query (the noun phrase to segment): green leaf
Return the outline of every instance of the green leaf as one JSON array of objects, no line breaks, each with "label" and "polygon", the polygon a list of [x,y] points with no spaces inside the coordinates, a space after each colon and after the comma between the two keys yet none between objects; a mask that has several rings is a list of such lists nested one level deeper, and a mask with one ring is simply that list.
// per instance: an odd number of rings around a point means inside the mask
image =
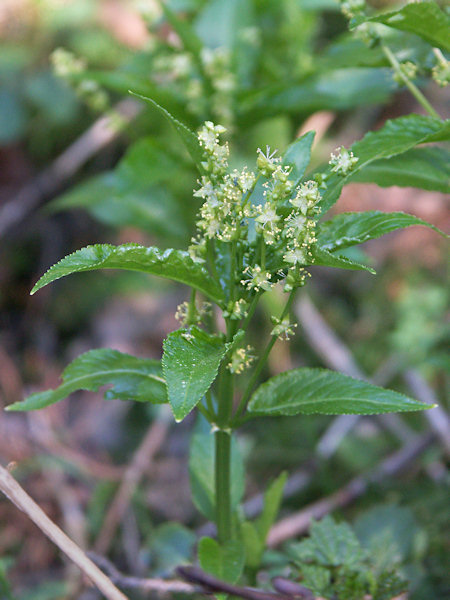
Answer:
[{"label": "green leaf", "polygon": [[313,368],[300,368],[285,372],[270,379],[261,385],[253,395],[249,404],[249,411],[263,415],[327,414],[325,415],[356,414],[365,415],[395,412],[414,411],[432,408],[432,406],[409,398],[399,393],[376,386],[330,370]]},{"label": "green leaf", "polygon": [[185,125],[177,119],[153,99],[137,93],[129,92],[135,96],[151,104],[173,125],[184,143],[196,166],[200,169],[200,164],[203,159],[203,154],[196,135]]},{"label": "green leaf", "polygon": [[412,187],[445,193],[450,193],[450,152],[444,148],[434,147],[426,147],[422,148],[414,148],[404,153],[388,159],[383,159],[372,162],[350,177],[349,182],[375,183],[382,187],[396,186],[403,187]]},{"label": "green leaf", "polygon": [[359,542],[351,527],[346,523],[336,523],[333,518],[327,515],[320,521],[313,521],[311,527],[310,534],[310,538],[290,546],[289,549],[295,561],[302,567],[305,561],[308,562],[312,561],[321,565],[331,567],[338,567],[344,565],[349,567],[354,565],[363,558],[363,552]]},{"label": "green leaf", "polygon": [[358,159],[354,168],[345,178],[332,172],[330,167],[325,171],[328,176],[326,189],[319,204],[320,210],[325,214],[338,199],[343,186],[350,181],[355,174],[371,163],[376,160],[389,158],[407,151],[419,144],[438,141],[444,141],[450,138],[450,120],[442,121],[432,117],[413,114],[387,121],[380,130],[367,133],[362,140],[355,142],[350,149]]},{"label": "green leaf", "polygon": [[422,225],[433,229],[442,235],[444,235],[438,228],[417,217],[402,212],[386,213],[379,211],[368,211],[360,213],[343,213],[336,215],[333,219],[324,222],[320,224],[318,237],[318,243],[324,251],[332,252],[371,240],[382,236],[393,231],[415,225]]},{"label": "green leaf", "polygon": [[245,553],[241,542],[237,540],[231,540],[222,545],[212,538],[204,537],[199,541],[198,548],[199,561],[202,569],[219,579],[233,584],[237,582],[242,573],[245,561]]},{"label": "green leaf", "polygon": [[167,384],[169,401],[175,418],[177,422],[182,421],[200,401],[208,390],[216,377],[220,363],[227,351],[227,347],[221,339],[217,336],[209,334],[197,327],[193,327],[189,329],[180,329],[169,334],[164,343],[164,351],[162,361],[163,370]]},{"label": "green leaf", "polygon": [[62,374],[63,384],[55,389],[33,394],[23,401],[17,402],[7,407],[7,411],[26,411],[40,409],[64,399],[77,390],[97,391],[101,387],[107,385],[113,386],[105,392],[105,399],[117,399],[156,403],[158,404],[167,402],[167,392],[165,382],[162,376],[162,369],[159,361],[139,358],[110,349],[96,349],[82,354],[66,367]]},{"label": "green leaf", "polygon": [[[190,442],[189,465],[190,482],[193,501],[196,507],[209,521],[215,521],[215,465],[214,461],[215,453],[215,440],[210,424],[200,415],[195,430]],[[231,446],[231,505],[234,512],[243,497],[245,486],[245,472],[243,462],[236,439],[232,435]]]},{"label": "green leaf", "polygon": [[227,3],[222,0],[212,0],[204,4],[204,8],[199,13],[196,24],[196,31],[206,47],[214,49],[220,47],[228,49],[231,53],[238,43],[243,29],[255,23],[252,20],[252,3],[247,0],[227,0]]},{"label": "green leaf", "polygon": [[369,266],[356,262],[345,257],[333,254],[325,248],[321,247],[318,245],[314,245],[311,249],[311,253],[313,257],[309,264],[312,265],[339,268],[351,270],[365,270],[375,275],[375,270]]},{"label": "green leaf", "polygon": [[135,244],[126,244],[119,246],[115,246],[107,244],[98,244],[83,248],[67,256],[51,267],[39,280],[32,289],[31,294],[33,294],[46,285],[56,280],[73,273],[103,269],[122,269],[143,272],[156,275],[186,284],[199,290],[216,302],[220,302],[223,293],[213,281],[207,271],[200,265],[192,260],[187,252],[171,249],[162,251],[154,247],[146,247]]},{"label": "green leaf", "polygon": [[287,472],[282,472],[270,485],[265,493],[263,510],[261,514],[255,522],[256,527],[262,543],[264,545],[268,534],[278,514],[282,499],[283,492],[287,479]]},{"label": "green leaf", "polygon": [[427,1],[409,3],[398,10],[373,17],[367,20],[374,22],[378,22],[396,29],[416,34],[428,42],[433,46],[437,46],[446,50],[450,50],[450,17],[440,8],[436,2]]},{"label": "green leaf", "polygon": [[268,90],[264,88],[248,96],[241,104],[242,116],[241,123],[254,123],[264,118],[286,112],[309,114],[321,110],[343,110],[362,105],[370,105],[385,102],[398,86],[393,80],[391,70],[387,68],[374,68],[355,67],[332,70],[307,79],[300,84],[295,84],[291,81]]},{"label": "green leaf", "polygon": [[131,226],[147,232],[151,235],[158,235],[167,239],[185,239],[187,226],[180,219],[173,196],[162,186],[144,186],[139,182],[128,179],[116,170],[96,175],[77,185],[48,205],[47,209],[53,212],[78,208],[86,209],[93,217],[110,226],[121,227]]},{"label": "green leaf", "polygon": [[309,131],[289,145],[283,156],[282,162],[283,166],[291,166],[292,170],[289,178],[294,182],[295,186],[297,186],[303,176],[310,161],[311,153],[311,149],[315,135],[315,131]]},{"label": "green leaf", "polygon": [[257,569],[261,563],[261,559],[264,549],[264,543],[262,542],[254,522],[245,521],[240,524],[240,535],[245,551],[245,558],[246,556],[245,564],[252,569]]},{"label": "green leaf", "polygon": [[159,2],[165,17],[171,26],[178,35],[182,43],[185,50],[189,52],[198,60],[199,60],[202,47],[202,43],[200,39],[187,21],[182,19],[170,9],[167,3],[163,1]]},{"label": "green leaf", "polygon": [[283,472],[272,482],[265,493],[263,509],[261,515],[253,522],[244,521],[240,527],[241,535],[246,551],[246,565],[255,569],[259,567],[265,547],[267,536],[278,514],[287,477],[287,473]]}]

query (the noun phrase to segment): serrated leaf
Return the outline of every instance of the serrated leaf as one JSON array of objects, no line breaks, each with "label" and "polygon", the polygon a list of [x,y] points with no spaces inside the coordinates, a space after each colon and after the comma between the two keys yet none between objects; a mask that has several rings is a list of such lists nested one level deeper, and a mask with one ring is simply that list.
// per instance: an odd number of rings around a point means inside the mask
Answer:
[{"label": "serrated leaf", "polygon": [[432,117],[413,114],[387,121],[381,129],[367,133],[361,140],[356,142],[351,146],[351,150],[358,159],[354,169],[346,176],[340,176],[332,172],[330,167],[325,171],[328,176],[327,186],[318,205],[322,213],[327,212],[338,199],[344,185],[349,182],[354,175],[375,160],[390,158],[411,149],[417,145],[430,142],[443,141],[450,138],[450,120],[442,121]]},{"label": "serrated leaf", "polygon": [[450,152],[444,148],[434,147],[425,147],[423,148],[414,148],[404,153],[388,159],[377,160],[367,165],[361,170],[350,176],[349,182],[375,183],[382,187],[396,186],[403,187],[414,187],[426,190],[450,193]]},{"label": "serrated leaf", "polygon": [[248,409],[252,412],[261,415],[323,414],[327,415],[350,414],[358,414],[363,415],[422,410],[431,408],[432,406],[409,398],[399,393],[379,387],[343,374],[325,369],[311,368],[300,368],[285,372],[270,379],[259,387],[251,398]]},{"label": "serrated leaf", "polygon": [[379,211],[369,211],[360,213],[343,213],[336,215],[333,219],[321,223],[319,227],[318,242],[321,248],[333,252],[337,250],[342,249],[374,239],[378,238],[390,232],[414,225],[422,225],[433,229],[439,233],[444,235],[438,228],[419,218],[402,212],[386,213]]},{"label": "serrated leaf", "polygon": [[398,10],[372,17],[368,21],[381,23],[396,29],[416,34],[434,46],[442,48],[446,50],[450,50],[450,17],[439,6],[436,2],[428,1],[421,1],[419,2],[412,2],[407,4]]},{"label": "serrated leaf", "polygon": [[67,256],[51,267],[39,280],[32,289],[31,294],[33,294],[46,285],[56,280],[73,273],[104,269],[122,269],[142,272],[163,277],[186,284],[201,291],[215,302],[220,302],[222,295],[220,288],[214,282],[206,270],[200,265],[192,260],[187,252],[178,250],[170,249],[162,251],[154,247],[146,247],[135,244],[126,244],[118,246],[107,244],[98,244],[83,248]]},{"label": "serrated leaf", "polygon": [[363,558],[363,552],[359,542],[351,527],[346,522],[336,523],[333,518],[327,515],[320,521],[313,521],[311,526],[309,539],[296,544],[292,544],[289,549],[294,559],[301,566],[305,560],[314,562],[324,566],[333,567],[338,567],[344,565],[348,567],[352,566]]},{"label": "serrated leaf", "polygon": [[[195,430],[190,440],[189,463],[189,470],[192,498],[196,508],[210,521],[215,521],[215,439],[210,424],[200,415]],[[243,496],[245,487],[245,471],[243,461],[235,436],[232,436],[231,443],[231,506],[233,511],[237,508]]]},{"label": "serrated leaf", "polygon": [[33,394],[23,401],[15,403],[7,407],[7,411],[25,411],[41,409],[64,399],[74,392],[80,390],[96,391],[101,387],[107,385],[113,386],[105,392],[105,399],[114,399],[131,400],[143,402],[162,403],[167,402],[167,390],[163,376],[160,362],[149,359],[139,358],[110,349],[96,349],[82,354],[66,367],[62,374],[63,384],[55,389]]},{"label": "serrated leaf", "polygon": [[289,177],[294,183],[296,187],[303,176],[310,161],[311,154],[311,150],[315,135],[315,131],[309,131],[289,145],[283,156],[282,162],[283,166],[291,166],[292,170]]},{"label": "serrated leaf", "polygon": [[219,579],[233,584],[237,582],[242,573],[245,561],[245,556],[244,549],[241,542],[237,540],[231,540],[222,545],[212,538],[205,537],[200,540],[198,547],[198,551],[199,561],[202,569]]},{"label": "serrated leaf", "polygon": [[189,128],[176,118],[168,111],[154,100],[152,98],[130,91],[133,95],[151,104],[173,125],[184,143],[196,166],[200,169],[200,164],[203,159],[202,151],[196,135]]},{"label": "serrated leaf", "polygon": [[177,423],[185,418],[204,396],[217,376],[219,366],[227,350],[227,346],[218,336],[209,334],[197,327],[193,327],[189,329],[180,329],[169,334],[163,345],[164,351],[162,359],[163,370],[167,385],[169,401]]},{"label": "serrated leaf", "polygon": [[365,270],[375,275],[375,270],[369,266],[356,262],[345,257],[333,254],[327,249],[317,244],[311,248],[312,260],[308,263],[312,266],[321,266],[346,269],[351,270]]}]

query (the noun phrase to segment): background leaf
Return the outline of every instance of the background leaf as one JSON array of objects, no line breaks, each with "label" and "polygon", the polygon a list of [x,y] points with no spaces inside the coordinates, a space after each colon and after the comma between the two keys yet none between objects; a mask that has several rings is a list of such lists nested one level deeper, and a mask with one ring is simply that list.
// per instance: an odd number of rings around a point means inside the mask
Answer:
[{"label": "background leaf", "polygon": [[262,415],[326,414],[330,415],[347,414],[359,414],[364,415],[421,410],[431,408],[431,406],[409,398],[400,393],[378,387],[361,380],[357,380],[343,374],[325,369],[301,368],[285,372],[270,379],[261,385],[253,395],[249,404],[249,411]]},{"label": "background leaf", "polygon": [[216,378],[220,363],[228,348],[218,336],[211,335],[196,327],[188,329],[180,329],[169,334],[163,344],[164,350],[162,361],[163,371],[166,378],[169,400],[176,422],[183,420],[202,398]]},{"label": "background leaf", "polygon": [[382,236],[393,231],[415,225],[421,225],[429,227],[442,234],[439,229],[419,218],[402,212],[386,213],[379,211],[368,211],[360,213],[342,213],[337,215],[330,220],[320,224],[318,238],[318,243],[322,248],[331,252],[365,242]]},{"label": "background leaf", "polygon": [[[210,521],[215,521],[215,479],[214,468],[215,442],[213,433],[210,425],[203,417],[199,415],[194,433],[191,437],[189,459],[189,466],[190,482],[193,502],[199,511]],[[231,504],[233,512],[237,507],[243,497],[245,486],[245,470],[241,454],[235,437],[232,435],[231,446]]]},{"label": "background leaf", "polygon": [[55,389],[33,394],[23,401],[15,403],[7,407],[7,411],[26,411],[40,409],[64,399],[72,393],[78,390],[96,391],[101,387],[107,385],[113,386],[105,392],[105,399],[113,399],[132,400],[142,402],[163,403],[167,402],[167,392],[160,362],[155,360],[139,358],[110,349],[96,349],[83,354],[74,360],[62,373],[63,384]]},{"label": "background leaf", "polygon": [[221,291],[204,268],[197,263],[194,263],[187,252],[171,249],[162,251],[154,247],[146,247],[135,244],[126,244],[119,246],[115,246],[107,244],[98,244],[83,248],[67,256],[51,267],[39,280],[32,289],[31,294],[33,294],[46,285],[56,280],[73,273],[104,269],[122,269],[143,272],[163,277],[189,285],[201,291],[214,301],[219,301],[222,295]]},{"label": "background leaf", "polygon": [[420,189],[450,193],[450,152],[444,148],[434,147],[425,147],[421,148],[414,148],[406,152],[388,159],[377,160],[367,165],[349,178],[349,182],[375,183],[382,187],[396,186],[405,187],[416,187]]},{"label": "background leaf", "polygon": [[382,14],[368,19],[369,21],[381,23],[402,31],[407,31],[418,35],[432,45],[442,48],[446,50],[450,50],[450,18],[439,6],[436,2],[422,0],[419,2],[412,2],[407,4],[398,10],[391,12]]},{"label": "background leaf", "polygon": [[310,161],[311,154],[311,150],[315,135],[315,131],[309,131],[289,145],[283,156],[282,162],[283,166],[291,166],[292,170],[289,177],[294,183],[296,187],[303,176]]},{"label": "background leaf", "polygon": [[343,187],[355,174],[374,161],[395,156],[413,148],[417,145],[424,143],[448,140],[450,136],[450,120],[442,121],[432,117],[413,114],[387,121],[381,129],[367,133],[363,138],[352,145],[351,149],[358,161],[351,172],[345,178],[332,172],[330,167],[325,170],[328,176],[326,189],[319,204],[322,213],[327,212],[338,199]]}]

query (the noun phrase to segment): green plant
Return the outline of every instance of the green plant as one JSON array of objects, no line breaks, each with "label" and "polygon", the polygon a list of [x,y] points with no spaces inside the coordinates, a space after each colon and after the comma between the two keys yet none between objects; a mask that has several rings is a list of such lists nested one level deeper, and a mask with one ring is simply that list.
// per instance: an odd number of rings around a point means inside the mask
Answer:
[{"label": "green plant", "polygon": [[[217,524],[218,540],[203,537],[198,546],[201,567],[220,578],[235,583],[246,567],[249,578],[259,568],[269,530],[279,510],[285,478],[282,474],[267,490],[262,515],[252,523],[242,518],[238,508],[244,490],[243,471],[233,433],[250,418],[304,414],[373,414],[428,409],[432,407],[402,395],[326,369],[297,368],[273,377],[257,387],[277,338],[287,339],[295,332],[290,313],[297,291],[307,283],[310,265],[373,272],[373,268],[344,256],[347,249],[396,230],[413,225],[433,226],[410,214],[372,212],[339,214],[328,220],[321,220],[339,198],[343,186],[370,171],[372,179],[385,186],[393,162],[403,177],[413,159],[426,175],[430,155],[418,145],[450,139],[450,122],[441,120],[424,104],[431,116],[410,115],[389,121],[379,130],[369,133],[349,149],[341,147],[326,165],[307,175],[314,133],[310,131],[291,144],[280,158],[269,149],[258,151],[255,170],[245,166],[240,170],[228,168],[228,145],[219,141],[226,129],[207,120],[197,135],[152,99],[140,95],[173,124],[201,176],[194,196],[203,201],[196,220],[197,233],[187,251],[126,244],[119,246],[105,244],[85,247],[66,257],[48,270],[33,288],[32,293],[68,274],[101,269],[124,269],[157,275],[190,286],[189,299],[178,307],[177,316],[182,326],[166,338],[161,362],[127,355],[110,349],[93,350],[78,357],[63,372],[63,383],[57,389],[41,392],[11,406],[8,410],[30,410],[44,408],[80,389],[97,390],[104,385],[111,385],[104,397],[170,404],[176,421],[181,421],[196,407],[210,427],[210,433],[202,429],[194,434],[190,461],[193,501],[202,513]],[[349,561],[364,561],[348,530],[327,522],[315,526],[309,548],[324,527],[340,534],[352,557],[326,567],[345,567],[345,576],[339,575],[341,598],[352,598],[353,590],[380,589],[384,574],[374,583],[359,579],[357,571],[347,569]],[[272,316],[273,326],[269,339],[253,350],[245,338],[262,296],[277,285],[288,295],[282,312]],[[448,155],[445,150],[436,146],[431,150],[442,163]],[[424,100],[413,83],[415,97]],[[310,585],[319,592],[327,586]]]}]

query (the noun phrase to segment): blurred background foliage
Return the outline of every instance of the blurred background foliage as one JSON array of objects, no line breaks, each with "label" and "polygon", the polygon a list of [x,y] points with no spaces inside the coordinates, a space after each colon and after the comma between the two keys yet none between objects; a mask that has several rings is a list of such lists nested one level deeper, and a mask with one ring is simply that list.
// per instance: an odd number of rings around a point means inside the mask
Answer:
[{"label": "blurred background foliage", "polygon": [[[86,244],[136,242],[184,248],[192,236],[198,200],[192,197],[196,174],[173,129],[156,109],[128,95],[128,89],[153,98],[195,130],[206,118],[226,125],[237,167],[254,162],[257,147],[284,149],[299,134],[314,128],[313,167],[325,161],[336,145],[348,145],[389,118],[420,109],[395,80],[384,55],[350,33],[335,0],[171,0],[164,12],[154,0],[3,0],[0,6],[0,229],[8,207],[19,205],[19,216],[2,229],[0,272],[0,406],[4,406],[35,390],[56,386],[61,368],[82,351],[107,346],[158,359],[163,337],[177,326],[173,316],[178,303],[185,299],[184,289],[133,273],[91,274],[60,281],[31,299],[28,294],[38,275],[62,256]],[[426,229],[413,228],[367,244],[364,259],[377,267],[378,275],[317,270],[307,292],[331,329],[348,349],[363,372],[413,396],[419,377],[445,409],[448,395],[448,292],[442,239]],[[150,426],[162,418],[156,408],[104,400],[81,392],[75,399],[37,414],[0,416],[0,459],[19,463],[15,472],[39,502],[83,546],[92,547],[104,525],[104,517],[123,472]],[[403,476],[371,484],[364,496],[336,514],[352,522],[361,544],[371,546],[381,562],[390,556],[411,583],[411,599],[444,598],[450,589],[446,573],[449,534],[448,479],[440,446],[434,443]],[[423,434],[429,426],[422,415],[408,415],[392,428],[365,418],[345,436],[329,459],[316,452],[317,442],[332,420],[320,417],[260,421],[241,432],[241,451],[251,471],[245,497],[250,497],[286,467],[291,473],[313,461],[315,472],[308,485],[292,495],[282,506],[286,514],[330,494],[358,474],[365,473],[412,436]],[[187,467],[188,438],[193,422],[189,420],[170,431],[132,498],[109,554],[127,572],[144,576],[166,574],[176,565],[192,558],[199,519],[190,500]],[[0,597],[33,600],[78,597],[79,578],[35,529],[4,500],[0,501]],[[382,188],[356,182],[346,188],[336,210],[405,210],[448,230],[449,216],[445,195],[406,187]],[[441,115],[448,111],[448,93],[426,79],[435,63],[431,48],[415,35],[388,29],[389,45],[401,60],[419,65],[418,83]],[[322,366],[323,359],[301,325],[289,346],[277,343],[270,366],[272,374],[297,365]],[[75,172],[50,171],[50,187],[41,187],[40,175],[56,164],[63,151],[74,157],[74,147],[83,156]],[[281,300],[274,291],[261,314],[257,336],[270,332],[269,315]],[[103,145],[82,133],[104,119],[112,139]],[[283,555],[267,552],[267,574],[284,568]],[[392,9],[391,1],[372,1],[373,9]]]}]

